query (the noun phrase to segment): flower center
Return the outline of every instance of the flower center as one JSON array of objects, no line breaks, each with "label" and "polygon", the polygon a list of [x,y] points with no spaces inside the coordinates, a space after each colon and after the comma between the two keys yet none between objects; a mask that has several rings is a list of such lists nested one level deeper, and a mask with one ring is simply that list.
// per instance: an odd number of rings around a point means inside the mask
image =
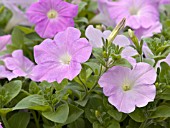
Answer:
[{"label": "flower center", "polygon": [[138,8],[132,6],[129,10],[130,14],[133,15],[137,15],[138,13]]},{"label": "flower center", "polygon": [[122,86],[123,91],[127,91],[131,90],[134,84],[134,83],[130,78],[126,77],[123,81]]},{"label": "flower center", "polygon": [[123,90],[125,91],[129,91],[131,88],[131,86],[127,84],[124,84],[122,87]]},{"label": "flower center", "polygon": [[63,64],[69,65],[71,61],[72,58],[71,55],[70,55],[67,53],[63,54],[60,58],[60,62]]},{"label": "flower center", "polygon": [[57,17],[58,15],[58,14],[56,10],[50,10],[47,14],[47,15],[49,19],[53,19]]}]

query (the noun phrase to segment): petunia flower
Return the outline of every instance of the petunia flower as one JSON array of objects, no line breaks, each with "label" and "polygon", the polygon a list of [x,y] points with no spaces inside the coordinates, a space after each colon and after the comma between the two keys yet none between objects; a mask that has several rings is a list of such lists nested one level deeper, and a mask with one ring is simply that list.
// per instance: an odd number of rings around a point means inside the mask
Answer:
[{"label": "petunia flower", "polygon": [[146,106],[149,102],[154,101],[154,100],[156,93],[156,89],[154,83],[156,80],[156,73],[153,67],[146,63],[140,62],[142,63],[137,63],[132,70],[130,68],[118,66],[114,66],[101,76],[98,83],[103,88],[103,92],[108,98],[109,103],[116,107],[118,111],[126,113],[130,113],[134,111],[136,106],[138,107],[142,107]]},{"label": "petunia flower", "polygon": [[162,63],[160,62],[166,62],[170,67],[170,52],[167,57],[164,59],[158,61],[155,67],[155,69],[160,68],[161,68],[160,64]]},{"label": "petunia flower", "polygon": [[[109,38],[108,37],[111,33],[111,31],[107,30],[103,32],[102,32],[98,29],[95,28],[91,25],[89,25],[86,29],[85,34],[87,38],[88,38],[90,43],[93,46],[91,47],[98,48],[102,48],[103,44],[102,38],[105,39]],[[122,55],[123,58],[127,58],[131,56],[133,56],[137,54],[138,54],[136,50],[133,48],[128,45],[130,45],[130,41],[126,36],[122,35],[117,35],[113,42],[111,43],[118,45],[120,47],[124,47],[124,51],[123,49],[121,56]]]},{"label": "petunia flower", "polygon": [[135,30],[135,34],[139,39],[143,38],[152,37],[154,33],[160,33],[162,29],[162,24],[161,23],[157,21],[158,22],[156,22],[151,26],[148,28],[142,28],[142,27],[138,29]]},{"label": "petunia flower", "polygon": [[11,36],[12,35],[3,35],[5,36],[0,36],[0,51],[6,50],[6,47],[7,45],[12,43]]},{"label": "petunia flower", "polygon": [[23,25],[30,26],[31,24],[27,19],[27,18],[24,11],[21,10],[17,7],[20,6],[24,8],[26,8],[33,2],[35,1],[32,0],[28,2],[28,0],[22,0],[22,4],[20,1],[13,0],[15,1],[11,0],[2,0],[0,3],[1,3],[6,7],[12,11],[12,17],[8,22],[5,28],[5,31],[7,31],[11,30],[14,26],[19,25]]},{"label": "petunia flower", "polygon": [[21,76],[29,78],[31,78],[32,68],[33,70],[34,65],[35,64],[23,55],[23,51],[21,50],[17,50],[13,52],[11,57],[6,57],[4,60],[5,65],[7,69],[12,71],[16,76]]},{"label": "petunia flower", "polygon": [[0,124],[0,128],[3,128],[1,124],[1,121]]},{"label": "petunia flower", "polygon": [[98,0],[98,8],[100,13],[95,16],[90,22],[93,23],[101,23],[107,26],[111,26],[114,27],[115,23],[116,22],[112,19],[111,19],[109,11],[109,7],[110,9],[112,7],[114,3],[109,1],[110,0]]},{"label": "petunia flower", "polygon": [[48,39],[44,40],[41,44],[34,47],[34,57],[37,64],[33,71],[33,80],[37,81],[41,81],[45,80],[49,82],[53,82],[56,81],[59,83],[65,78],[71,80],[79,74],[81,70],[81,63],[82,63],[86,62],[89,58],[91,54],[92,50],[92,48],[88,41],[84,38],[80,38],[81,32],[77,29],[72,27],[68,27],[65,31],[61,32],[58,33],[54,38],[54,40]]},{"label": "petunia flower", "polygon": [[112,5],[112,8],[108,8],[111,18],[114,20],[116,19],[116,23],[120,22],[120,21],[122,18],[126,18],[126,26],[128,26],[134,29],[139,29],[141,27],[145,28],[149,28],[151,26],[157,21],[159,21],[159,10],[157,5],[156,7],[156,0],[155,2],[151,0],[121,0],[119,1],[114,2],[113,1],[114,5]]},{"label": "petunia flower", "polygon": [[158,3],[163,4],[170,4],[170,0],[160,0],[160,2]]},{"label": "petunia flower", "polygon": [[5,3],[6,3],[10,4],[8,3],[22,7],[23,9],[27,8],[33,3],[39,1],[37,0],[2,0],[4,4]]},{"label": "petunia flower", "polygon": [[77,15],[78,11],[78,6],[73,4],[68,3],[61,0],[39,0],[39,2],[37,2],[31,5],[27,11],[27,14],[29,21],[35,24],[35,29],[38,34],[43,38],[52,38],[56,35],[55,34],[66,29],[67,27],[74,26],[74,22],[73,18]]},{"label": "petunia flower", "polygon": [[[17,76],[7,69],[4,65],[0,65],[0,79],[8,78],[6,79],[10,80],[17,77]],[[5,36],[0,36],[0,52],[4,52],[5,49],[6,51],[6,47],[7,45],[12,43],[11,39],[11,35],[3,35]],[[0,60],[3,61],[6,57],[11,56],[9,54],[5,54],[0,56]]]},{"label": "petunia flower", "polygon": [[7,78],[9,81],[12,80],[12,79],[17,77],[17,75],[16,75],[9,70],[3,65],[0,65],[0,79],[2,79]]}]

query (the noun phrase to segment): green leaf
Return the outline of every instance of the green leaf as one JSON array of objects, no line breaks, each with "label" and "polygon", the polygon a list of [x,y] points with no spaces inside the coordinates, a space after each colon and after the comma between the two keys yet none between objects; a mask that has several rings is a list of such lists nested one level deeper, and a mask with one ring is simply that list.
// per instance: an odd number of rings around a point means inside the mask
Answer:
[{"label": "green leaf", "polygon": [[130,119],[128,125],[127,124],[126,128],[139,128],[140,124],[140,123],[135,122],[134,120]]},{"label": "green leaf", "polygon": [[112,109],[110,111],[109,109],[107,113],[115,119],[115,120],[120,121],[121,121],[122,117],[122,113],[117,111],[118,110]]},{"label": "green leaf", "polygon": [[31,82],[29,85],[29,93],[34,94],[38,94],[40,90],[40,89],[37,84],[36,82],[32,81]]},{"label": "green leaf", "polygon": [[141,109],[137,108],[136,107],[135,111],[129,114],[130,117],[137,122],[144,122],[146,118],[144,114]]},{"label": "green leaf", "polygon": [[58,123],[63,123],[67,120],[69,113],[69,108],[68,104],[63,104],[59,106],[55,112],[51,111],[45,112],[42,113],[42,115],[51,121]]},{"label": "green leaf", "polygon": [[15,28],[17,28],[26,34],[33,33],[34,31],[34,29],[22,26],[18,26]]},{"label": "green leaf", "polygon": [[13,110],[12,108],[0,108],[0,115],[5,115]]},{"label": "green leaf", "polygon": [[77,6],[79,6],[78,9],[78,13],[79,13],[84,9],[87,4],[86,2],[82,2]]},{"label": "green leaf", "polygon": [[170,78],[169,80],[170,76],[170,67],[167,63],[163,62],[159,65],[161,65],[161,71],[159,75],[159,82],[170,84]]},{"label": "green leaf", "polygon": [[68,118],[66,122],[63,124],[68,124],[74,122],[76,120],[82,115],[84,111],[81,109],[71,104],[69,104],[69,113]]},{"label": "green leaf", "polygon": [[[10,82],[6,84],[2,87],[0,88],[0,92],[1,92],[4,90],[5,92],[4,94],[3,92],[4,96],[3,94],[4,97],[5,98],[2,106],[3,106],[9,103],[12,99],[18,95],[20,91],[22,86],[22,82],[18,80],[16,80],[11,82]],[[1,93],[0,94],[1,96],[2,94],[3,93]]]},{"label": "green leaf", "polygon": [[151,118],[165,117],[170,117],[170,107],[165,105],[163,105],[158,107],[157,107],[155,111],[152,113]]},{"label": "green leaf", "polygon": [[82,64],[85,65],[89,67],[90,69],[91,67],[91,69],[97,76],[99,73],[100,69],[100,65],[98,63],[94,62],[87,62]]},{"label": "green leaf", "polygon": [[170,100],[170,87],[168,85],[165,90],[160,94],[159,93],[159,98],[162,99],[166,100]]},{"label": "green leaf", "polygon": [[80,17],[76,19],[75,18],[75,23],[84,23],[88,24],[88,19],[84,17]]},{"label": "green leaf", "polygon": [[104,60],[101,55],[98,54],[94,52],[93,54],[96,59],[104,66],[106,67],[106,64]]},{"label": "green leaf", "polygon": [[113,122],[106,128],[120,128],[120,126],[119,122],[118,122],[114,120],[110,121]]},{"label": "green leaf", "polygon": [[93,128],[104,128],[103,125],[102,127],[100,123],[96,121],[96,122],[93,123]]},{"label": "green leaf", "polygon": [[68,125],[68,128],[80,128],[81,125],[81,128],[86,128],[85,123],[85,122],[82,118],[78,118],[76,121]]},{"label": "green leaf", "polygon": [[13,116],[9,118],[8,122],[10,126],[10,128],[27,128],[27,126],[30,120],[30,114],[25,112],[20,112],[13,115]]},{"label": "green leaf", "polygon": [[43,96],[39,95],[34,94],[36,95],[31,95],[21,100],[13,109],[13,110],[24,109],[30,109],[42,111],[46,111],[50,109],[50,106],[49,106],[47,101],[45,100]]},{"label": "green leaf", "polygon": [[12,45],[17,46],[18,49],[22,49],[22,47],[24,43],[24,35],[22,31],[17,28],[14,28],[14,29],[12,33]]},{"label": "green leaf", "polygon": [[122,58],[118,60],[116,60],[113,64],[113,66],[122,66],[130,68],[132,68],[132,66],[126,59]]},{"label": "green leaf", "polygon": [[98,112],[98,110],[100,111],[101,114],[103,111],[104,110],[100,110],[98,109],[104,108],[103,107],[103,104],[102,97],[101,97],[98,95],[95,95],[91,96],[85,108],[85,115],[90,122],[92,123],[97,120],[97,118],[95,114],[96,109]]}]

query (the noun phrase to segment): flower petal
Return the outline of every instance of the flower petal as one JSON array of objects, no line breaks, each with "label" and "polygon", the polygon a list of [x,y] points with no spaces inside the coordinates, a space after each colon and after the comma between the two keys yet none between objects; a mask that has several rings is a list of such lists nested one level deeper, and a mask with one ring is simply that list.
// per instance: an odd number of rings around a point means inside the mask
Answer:
[{"label": "flower petal", "polygon": [[135,103],[137,107],[143,107],[147,105],[149,101],[150,102],[155,100],[154,99],[156,95],[156,89],[155,85],[137,85],[139,86],[135,86],[133,89],[135,99]]},{"label": "flower petal", "polygon": [[157,75],[155,69],[153,67],[146,63],[142,62],[139,63],[138,62],[132,71],[131,77],[132,77],[136,80],[135,85],[148,84],[153,84],[156,80]]},{"label": "flower petal", "polygon": [[87,38],[88,38],[91,45],[95,48],[101,48],[103,45],[103,41],[102,40],[103,34],[100,30],[95,28],[91,25],[89,25],[86,29],[85,34]]}]

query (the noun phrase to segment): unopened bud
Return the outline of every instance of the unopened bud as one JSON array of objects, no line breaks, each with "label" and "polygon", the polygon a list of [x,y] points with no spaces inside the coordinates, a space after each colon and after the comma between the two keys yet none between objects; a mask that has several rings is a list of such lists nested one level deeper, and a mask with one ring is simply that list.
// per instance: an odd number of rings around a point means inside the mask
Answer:
[{"label": "unopened bud", "polygon": [[98,119],[101,115],[101,113],[97,110],[95,110],[95,115]]},{"label": "unopened bud", "polygon": [[106,58],[107,58],[107,52],[105,50],[103,53],[103,57]]},{"label": "unopened bud", "polygon": [[119,24],[117,24],[117,25],[107,39],[110,44],[115,38],[121,29],[124,28],[126,20],[126,18],[123,18]]},{"label": "unopened bud", "polygon": [[130,29],[128,29],[128,33],[132,41],[138,50],[140,49],[140,47],[138,39],[135,35],[133,31]]}]

